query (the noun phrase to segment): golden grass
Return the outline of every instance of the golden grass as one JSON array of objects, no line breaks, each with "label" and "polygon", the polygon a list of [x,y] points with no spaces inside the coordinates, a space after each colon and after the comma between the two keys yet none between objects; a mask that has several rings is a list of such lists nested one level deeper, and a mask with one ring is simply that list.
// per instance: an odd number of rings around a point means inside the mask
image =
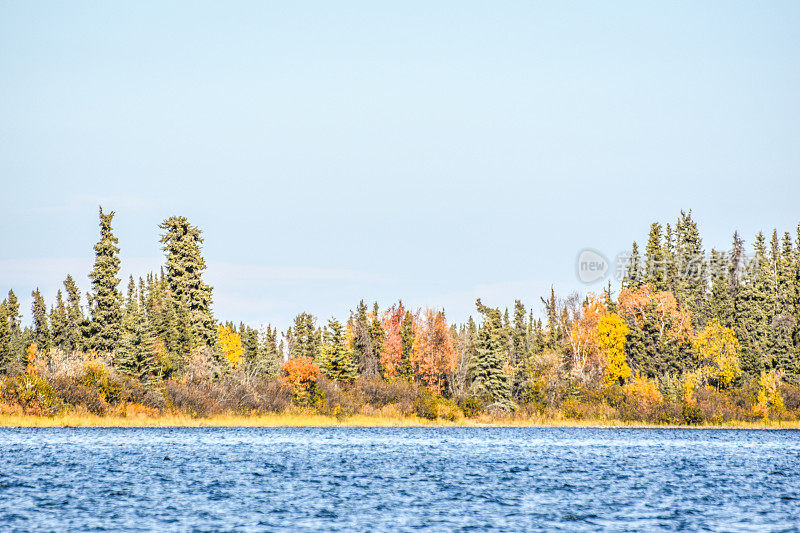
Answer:
[{"label": "golden grass", "polygon": [[49,416],[27,415],[16,413],[0,413],[0,427],[336,427],[386,427],[419,426],[480,427],[492,426],[505,427],[517,427],[658,428],[688,427],[702,429],[720,428],[759,429],[800,429],[800,421],[763,420],[756,422],[732,422],[719,425],[684,426],[662,425],[615,420],[580,420],[538,417],[528,418],[505,418],[499,419],[482,416],[475,419],[441,420],[432,421],[410,416],[355,415],[343,418],[309,413],[291,413],[248,415],[218,415],[206,418],[196,418],[183,414],[120,413],[102,416],[73,412]]}]

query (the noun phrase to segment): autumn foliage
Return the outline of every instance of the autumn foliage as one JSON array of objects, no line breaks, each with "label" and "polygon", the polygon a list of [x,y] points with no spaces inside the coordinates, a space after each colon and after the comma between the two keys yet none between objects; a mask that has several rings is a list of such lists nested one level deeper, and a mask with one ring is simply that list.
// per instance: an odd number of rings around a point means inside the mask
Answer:
[{"label": "autumn foliage", "polygon": [[453,345],[453,341],[443,313],[427,309],[422,314],[416,328],[412,361],[414,372],[417,377],[424,385],[437,394],[444,391],[448,377],[455,371],[457,360],[457,355]]},{"label": "autumn foliage", "polygon": [[320,373],[319,367],[315,364],[311,358],[303,357],[289,359],[281,366],[281,379],[291,388],[296,401],[300,403],[308,402],[319,379]]}]

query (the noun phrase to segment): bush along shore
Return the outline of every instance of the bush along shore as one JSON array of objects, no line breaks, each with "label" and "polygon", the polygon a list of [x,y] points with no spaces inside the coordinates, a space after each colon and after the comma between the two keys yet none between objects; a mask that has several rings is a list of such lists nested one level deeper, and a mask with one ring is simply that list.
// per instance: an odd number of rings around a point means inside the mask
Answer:
[{"label": "bush along shore", "polygon": [[674,224],[653,223],[642,252],[635,241],[624,260],[621,284],[596,294],[557,296],[554,291],[541,300],[540,314],[517,299],[509,310],[476,302],[476,316],[459,325],[448,323],[444,310],[407,309],[401,300],[385,309],[361,301],[343,320],[333,317],[322,322],[311,313],[300,313],[284,332],[271,324],[258,328],[219,319],[212,314],[212,288],[203,280],[202,233],[183,217],[171,217],[158,226],[166,261],[161,270],[121,283],[119,249],[112,225],[115,214],[100,210],[100,235],[85,297],[70,274],[49,305],[39,289],[33,290],[30,320],[25,323],[13,288],[0,303],[0,425],[378,425],[433,424],[686,425],[699,426],[796,427],[800,418],[800,234],[757,234],[750,248],[734,233],[731,250],[705,252],[692,212],[682,213]]}]

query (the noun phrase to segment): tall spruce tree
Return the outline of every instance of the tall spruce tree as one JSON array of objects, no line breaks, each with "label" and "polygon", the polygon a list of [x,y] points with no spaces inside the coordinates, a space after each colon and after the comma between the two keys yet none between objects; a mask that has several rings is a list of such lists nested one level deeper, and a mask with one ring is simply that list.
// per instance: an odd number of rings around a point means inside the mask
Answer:
[{"label": "tall spruce tree", "polygon": [[9,365],[13,359],[12,342],[12,336],[9,317],[7,300],[3,300],[0,304],[0,374],[6,373]]},{"label": "tall spruce tree", "polygon": [[51,340],[50,329],[48,324],[46,304],[38,288],[31,293],[33,299],[32,304],[33,327],[34,335],[34,341],[40,351],[45,352],[50,349]]},{"label": "tall spruce tree", "polygon": [[676,274],[673,292],[679,304],[691,312],[694,325],[698,328],[704,326],[707,320],[706,314],[708,281],[707,276],[707,267],[702,243],[696,223],[692,218],[691,210],[687,212],[682,211],[676,226],[675,258],[668,263],[676,265]]},{"label": "tall spruce tree", "polygon": [[151,379],[156,372],[156,354],[154,353],[153,338],[144,309],[140,306],[139,298],[133,276],[130,276],[127,291],[123,321],[123,330],[116,360],[121,373],[143,380]]},{"label": "tall spruce tree", "polygon": [[21,325],[20,304],[12,288],[8,293],[8,297],[6,301],[6,310],[8,315],[9,325],[12,337],[15,337],[19,335],[21,331]]},{"label": "tall spruce tree", "polygon": [[66,291],[66,329],[67,351],[79,351],[84,349],[85,342],[84,333],[88,326],[83,313],[80,290],[70,274],[63,283]]},{"label": "tall spruce tree", "polygon": [[476,302],[477,310],[483,315],[484,320],[478,332],[478,343],[476,353],[470,369],[473,387],[476,393],[484,397],[491,402],[507,406],[511,399],[511,393],[507,377],[503,369],[504,363],[504,347],[502,317],[498,309],[486,307],[479,298]]},{"label": "tall spruce tree", "polygon": [[305,357],[313,359],[319,354],[320,340],[313,315],[306,313],[301,313],[294,318],[293,327],[289,329],[287,339],[289,342],[289,358],[292,359],[301,357]]},{"label": "tall spruce tree", "polygon": [[652,284],[657,291],[663,291],[668,289],[666,281],[666,267],[664,255],[664,249],[661,242],[662,236],[662,228],[661,224],[654,222],[651,226],[647,244],[645,251],[645,264],[644,279],[645,283]]},{"label": "tall spruce tree", "polygon": [[342,325],[335,318],[331,318],[326,328],[324,329],[321,355],[320,369],[323,374],[336,383],[341,382],[350,382],[354,380],[356,376],[356,368],[355,363],[347,347]]},{"label": "tall spruce tree", "polygon": [[740,286],[737,295],[736,310],[737,314],[735,332],[741,346],[741,365],[743,370],[752,377],[757,377],[761,371],[772,367],[772,362],[767,351],[770,322],[770,281],[769,266],[763,233],[758,233],[754,245],[755,252],[753,258],[748,262],[744,282]]},{"label": "tall spruce tree", "polygon": [[166,282],[172,298],[177,306],[177,314],[188,322],[191,346],[212,345],[216,338],[216,324],[211,310],[212,300],[212,288],[203,281],[202,274],[206,267],[205,261],[202,256],[200,247],[203,242],[200,230],[189,223],[185,217],[175,216],[167,219],[158,226],[164,231],[160,240],[166,253]]},{"label": "tall spruce tree", "polygon": [[57,290],[56,304],[51,308],[50,317],[50,322],[53,349],[54,348],[64,351],[69,351],[69,342],[67,324],[67,310],[63,299],[62,290]]},{"label": "tall spruce tree", "polygon": [[633,241],[631,251],[623,278],[623,287],[628,288],[636,288],[642,283],[641,259],[636,241]]},{"label": "tall spruce tree", "polygon": [[122,331],[122,296],[118,290],[120,265],[118,241],[112,230],[112,220],[116,212],[104,213],[101,206],[99,210],[100,224],[100,239],[94,247],[95,253],[95,260],[94,267],[89,276],[92,286],[92,292],[89,297],[91,315],[90,336],[91,347],[99,352],[111,352],[117,348]]}]

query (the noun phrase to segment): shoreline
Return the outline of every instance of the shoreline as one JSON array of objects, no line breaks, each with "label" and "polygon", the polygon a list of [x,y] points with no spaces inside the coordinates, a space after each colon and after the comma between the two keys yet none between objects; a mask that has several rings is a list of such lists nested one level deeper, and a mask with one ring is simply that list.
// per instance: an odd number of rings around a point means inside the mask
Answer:
[{"label": "shoreline", "polygon": [[722,424],[684,425],[650,423],[616,420],[529,419],[509,420],[494,420],[486,418],[451,420],[429,420],[416,417],[386,417],[370,415],[355,415],[343,418],[316,414],[283,414],[246,415],[220,415],[204,418],[195,418],[181,414],[153,416],[103,416],[87,414],[66,414],[50,416],[38,415],[0,414],[0,428],[79,428],[93,427],[102,428],[181,428],[204,427],[309,427],[362,427],[367,428],[392,427],[515,428],[652,429],[737,430],[800,430],[800,421],[767,420],[755,422],[734,422]]}]

